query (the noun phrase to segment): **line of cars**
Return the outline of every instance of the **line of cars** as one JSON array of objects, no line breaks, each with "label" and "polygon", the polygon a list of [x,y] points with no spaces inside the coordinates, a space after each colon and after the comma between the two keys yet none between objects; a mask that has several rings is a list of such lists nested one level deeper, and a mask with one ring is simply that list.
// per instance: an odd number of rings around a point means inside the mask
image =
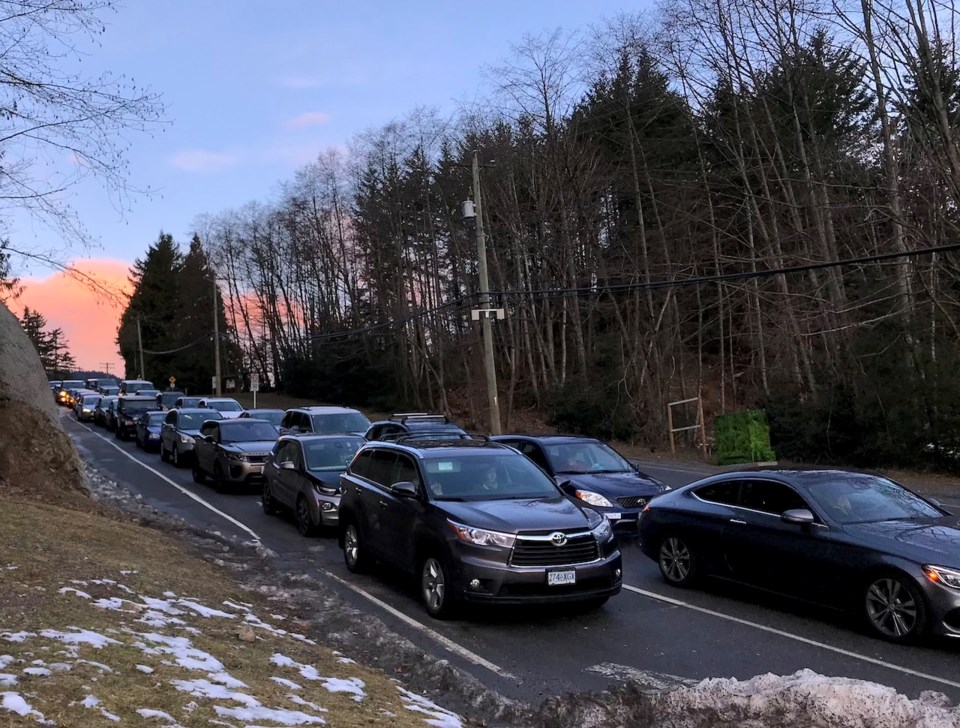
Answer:
[{"label": "line of cars", "polygon": [[414,577],[427,612],[436,617],[449,616],[465,603],[576,603],[597,607],[622,588],[622,559],[614,533],[638,533],[641,552],[657,563],[665,582],[686,588],[709,578],[723,579],[857,612],[874,634],[895,642],[913,641],[927,632],[960,638],[960,521],[943,507],[884,477],[838,470],[748,470],[721,474],[674,490],[642,472],[608,445],[592,438],[556,435],[473,436],[442,415],[405,412],[371,424],[358,410],[320,406],[268,411],[243,411],[232,420],[216,410],[180,406],[168,412],[147,412],[140,420],[157,429],[152,440],[164,458],[182,466],[189,457],[197,483],[211,479],[222,490],[237,482],[260,483],[262,509],[268,516],[289,511],[302,535],[336,531],[348,570],[359,573],[378,560]]}]

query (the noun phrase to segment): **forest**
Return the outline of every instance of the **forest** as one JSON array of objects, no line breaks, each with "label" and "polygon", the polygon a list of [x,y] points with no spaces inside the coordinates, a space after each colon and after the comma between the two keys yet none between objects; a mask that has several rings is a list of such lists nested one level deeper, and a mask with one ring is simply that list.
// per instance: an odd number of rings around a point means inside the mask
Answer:
[{"label": "forest", "polygon": [[487,71],[487,94],[448,117],[421,107],[365,133],[297,171],[271,198],[200,216],[196,231],[216,272],[245,371],[291,393],[344,404],[451,411],[480,426],[487,420],[479,326],[469,315],[479,300],[475,232],[460,214],[471,194],[471,158],[478,152],[492,304],[507,314],[492,326],[504,429],[531,412],[559,429],[660,445],[666,440],[667,402],[700,396],[709,423],[717,414],[765,408],[779,457],[860,465],[953,463],[960,436],[958,212],[960,197],[960,75],[956,7],[940,0],[676,0],[645,16],[621,16],[598,27],[518,39],[512,56]]}]

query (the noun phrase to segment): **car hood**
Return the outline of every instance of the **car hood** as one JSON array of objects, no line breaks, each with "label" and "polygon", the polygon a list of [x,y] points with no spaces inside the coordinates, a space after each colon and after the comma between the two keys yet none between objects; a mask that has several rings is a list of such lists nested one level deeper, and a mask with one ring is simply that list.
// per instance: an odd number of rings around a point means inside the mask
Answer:
[{"label": "car hood", "polygon": [[509,533],[582,529],[591,528],[591,520],[583,509],[566,498],[558,495],[557,497],[465,502],[437,501],[436,506],[448,514],[451,519],[465,525]]},{"label": "car hood", "polygon": [[640,496],[651,497],[663,493],[662,489],[656,481],[636,473],[624,472],[619,473],[558,474],[556,478],[558,483],[570,482],[575,487],[614,497]]},{"label": "car hood", "polygon": [[237,451],[247,453],[269,453],[275,444],[275,440],[265,440],[263,441],[255,441],[228,443],[223,444],[223,449],[228,450]]},{"label": "car hood", "polygon": [[229,412],[219,411],[223,419],[237,419],[241,417],[242,411],[233,412]]},{"label": "car hood", "polygon": [[150,425],[145,428],[149,433],[154,434],[159,434],[161,431],[161,425]]},{"label": "car hood", "polygon": [[952,516],[932,519],[898,520],[859,524],[849,524],[843,527],[845,532],[873,547],[893,552],[917,561],[956,568],[960,568],[960,519]]},{"label": "car hood", "polygon": [[200,437],[199,436],[199,428],[193,429],[187,429],[177,428],[176,430],[177,434],[184,435],[196,438]]},{"label": "car hood", "polygon": [[323,487],[333,489],[340,490],[340,477],[346,470],[334,471],[328,471],[318,472],[307,470],[303,472],[309,480]]}]

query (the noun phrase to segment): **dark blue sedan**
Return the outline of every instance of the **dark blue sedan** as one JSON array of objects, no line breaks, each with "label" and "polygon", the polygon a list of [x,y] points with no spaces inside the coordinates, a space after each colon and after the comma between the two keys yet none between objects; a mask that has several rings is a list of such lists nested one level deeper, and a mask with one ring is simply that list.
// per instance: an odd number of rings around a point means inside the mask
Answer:
[{"label": "dark blue sedan", "polygon": [[593,508],[606,516],[613,526],[619,530],[633,530],[636,526],[639,514],[652,498],[668,490],[669,486],[640,471],[612,448],[600,440],[587,437],[563,435],[536,436],[524,435],[497,435],[491,439],[511,446],[520,451],[552,477],[566,495]]},{"label": "dark blue sedan", "polygon": [[145,413],[137,418],[135,428],[135,439],[137,447],[147,450],[159,450],[160,446],[160,436],[162,425],[167,412],[161,411],[153,411]]},{"label": "dark blue sedan", "polygon": [[658,563],[665,582],[680,587],[691,586],[704,576],[721,577],[801,599],[859,612],[872,632],[894,642],[912,641],[927,632],[960,638],[960,520],[933,502],[888,479],[877,475],[836,470],[757,470],[725,473],[687,485],[652,501],[640,516],[639,531],[642,552]]}]

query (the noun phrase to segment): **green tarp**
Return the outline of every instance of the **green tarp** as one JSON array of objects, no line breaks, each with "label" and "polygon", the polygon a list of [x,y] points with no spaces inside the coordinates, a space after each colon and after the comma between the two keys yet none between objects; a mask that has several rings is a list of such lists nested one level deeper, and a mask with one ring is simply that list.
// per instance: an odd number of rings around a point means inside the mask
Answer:
[{"label": "green tarp", "polygon": [[724,465],[742,463],[755,463],[776,461],[776,456],[770,443],[769,429],[765,414],[761,409],[717,416],[715,422],[717,465]]}]

